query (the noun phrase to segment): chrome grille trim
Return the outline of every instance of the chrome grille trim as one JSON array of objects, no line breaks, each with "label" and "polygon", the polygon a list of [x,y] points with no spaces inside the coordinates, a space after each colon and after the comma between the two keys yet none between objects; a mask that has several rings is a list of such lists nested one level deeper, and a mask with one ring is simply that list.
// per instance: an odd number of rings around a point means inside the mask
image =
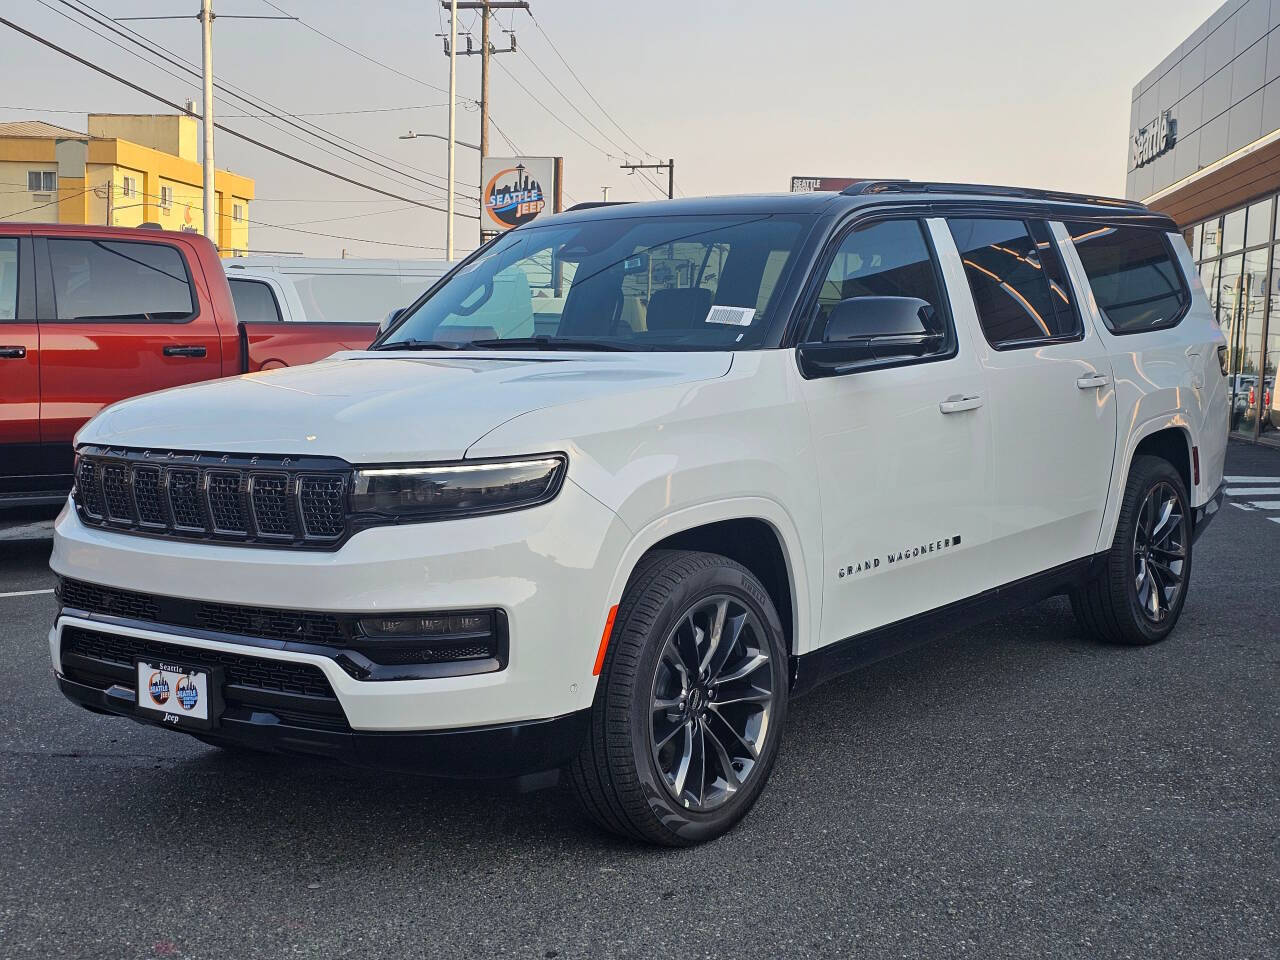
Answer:
[{"label": "chrome grille trim", "polygon": [[323,550],[337,549],[351,532],[349,516],[350,464],[335,458],[243,455],[88,446],[79,448],[73,501],[80,519],[85,525],[165,539]]}]

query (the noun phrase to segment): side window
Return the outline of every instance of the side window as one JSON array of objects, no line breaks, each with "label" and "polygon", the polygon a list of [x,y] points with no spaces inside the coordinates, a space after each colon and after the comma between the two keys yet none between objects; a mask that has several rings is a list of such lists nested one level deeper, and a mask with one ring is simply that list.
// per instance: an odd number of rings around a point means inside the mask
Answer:
[{"label": "side window", "polygon": [[938,270],[921,222],[912,218],[877,222],[856,229],[845,237],[836,252],[819,291],[817,305],[805,339],[810,344],[827,340],[828,324],[835,309],[844,301],[860,298],[883,297],[911,298],[924,302],[920,318],[927,332],[938,335],[926,355],[950,355],[954,346],[947,304],[943,294]]},{"label": "side window", "polygon": [[229,284],[238,320],[252,322],[278,322],[282,319],[274,293],[268,284],[260,281],[240,279],[229,279]]},{"label": "side window", "polygon": [[1046,225],[1010,219],[956,219],[948,221],[963,263],[981,327],[988,342],[997,349],[1009,349],[1080,337],[1081,321],[1074,307],[1069,286]]},{"label": "side window", "polygon": [[0,321],[11,321],[16,319],[17,313],[18,278],[18,240],[14,238],[2,238],[0,242]]},{"label": "side window", "polygon": [[183,322],[194,317],[195,301],[182,254],[169,244],[139,242],[48,238],[48,246],[58,321],[126,321]]},{"label": "side window", "polygon": [[1157,229],[1069,222],[1068,227],[1104,321],[1114,334],[1127,334],[1171,327],[1180,321],[1190,303],[1190,294],[1184,278],[1173,257],[1165,236]]}]

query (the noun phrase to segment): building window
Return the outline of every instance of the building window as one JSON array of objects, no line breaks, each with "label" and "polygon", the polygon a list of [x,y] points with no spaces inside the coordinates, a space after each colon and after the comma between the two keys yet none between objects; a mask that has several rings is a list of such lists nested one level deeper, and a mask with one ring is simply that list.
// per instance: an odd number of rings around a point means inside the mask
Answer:
[{"label": "building window", "polygon": [[161,210],[170,211],[173,201],[173,188],[169,186],[161,186],[160,203]]},{"label": "building window", "polygon": [[122,196],[128,198],[137,196],[137,185],[136,178],[127,176],[122,178]]},{"label": "building window", "polygon": [[27,189],[31,192],[40,192],[51,193],[57,191],[57,175],[55,171],[28,171],[28,178]]},{"label": "building window", "polygon": [[241,222],[244,218],[244,207],[240,204],[233,204],[232,216],[234,222]]}]

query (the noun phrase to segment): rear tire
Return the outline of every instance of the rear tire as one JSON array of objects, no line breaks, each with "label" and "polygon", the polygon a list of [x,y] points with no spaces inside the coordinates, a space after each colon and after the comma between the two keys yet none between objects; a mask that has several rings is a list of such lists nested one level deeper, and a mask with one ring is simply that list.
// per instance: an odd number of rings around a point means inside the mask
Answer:
[{"label": "rear tire", "polygon": [[1167,460],[1142,454],[1134,459],[1125,488],[1115,536],[1101,569],[1071,595],[1072,610],[1084,632],[1102,642],[1125,645],[1147,645],[1163,641],[1175,627],[1184,605],[1192,569],[1191,510],[1186,488],[1179,473]]},{"label": "rear tire", "polygon": [[748,812],[762,791],[776,758],[787,708],[789,671],[783,631],[772,601],[756,577],[743,566],[723,556],[693,551],[657,551],[645,558],[634,573],[619,606],[595,698],[590,733],[578,757],[570,764],[570,781],[583,811],[605,830],[645,842],[669,846],[690,846],[724,834]]}]

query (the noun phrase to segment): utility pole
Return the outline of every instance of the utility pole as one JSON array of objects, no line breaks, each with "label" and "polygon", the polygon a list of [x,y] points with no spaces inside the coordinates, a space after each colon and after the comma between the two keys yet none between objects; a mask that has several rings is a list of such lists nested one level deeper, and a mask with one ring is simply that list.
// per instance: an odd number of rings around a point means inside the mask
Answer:
[{"label": "utility pole", "polygon": [[449,84],[448,155],[448,186],[446,239],[447,261],[452,262],[454,258],[455,175],[456,100],[456,53],[458,0],[450,0]]},{"label": "utility pole", "polygon": [[656,171],[666,170],[668,175],[668,199],[674,199],[674,174],[675,162],[672,157],[665,163],[644,164],[636,163],[625,163],[620,165],[621,169],[627,170],[632,174],[637,170],[652,169]]},{"label": "utility pole", "polygon": [[481,120],[480,146],[482,159],[489,155],[489,123],[488,118],[489,92],[489,63],[491,55],[517,52],[517,44],[514,31],[509,32],[509,46],[501,49],[495,48],[490,41],[490,19],[494,10],[530,10],[528,0],[467,0],[459,2],[441,0],[442,6],[465,10],[476,10],[481,12],[482,26],[481,46],[479,50],[473,49],[468,36],[467,50],[456,51],[456,33],[452,37],[450,43],[446,43],[445,52],[450,55],[472,56],[477,54],[481,55],[481,93],[480,98]]},{"label": "utility pole", "polygon": [[201,0],[201,10],[199,15],[202,31],[203,106],[202,113],[203,151],[203,220],[204,233],[216,246],[218,242],[217,231],[214,143],[214,79],[212,59],[212,31],[214,15],[212,8],[212,0]]}]

